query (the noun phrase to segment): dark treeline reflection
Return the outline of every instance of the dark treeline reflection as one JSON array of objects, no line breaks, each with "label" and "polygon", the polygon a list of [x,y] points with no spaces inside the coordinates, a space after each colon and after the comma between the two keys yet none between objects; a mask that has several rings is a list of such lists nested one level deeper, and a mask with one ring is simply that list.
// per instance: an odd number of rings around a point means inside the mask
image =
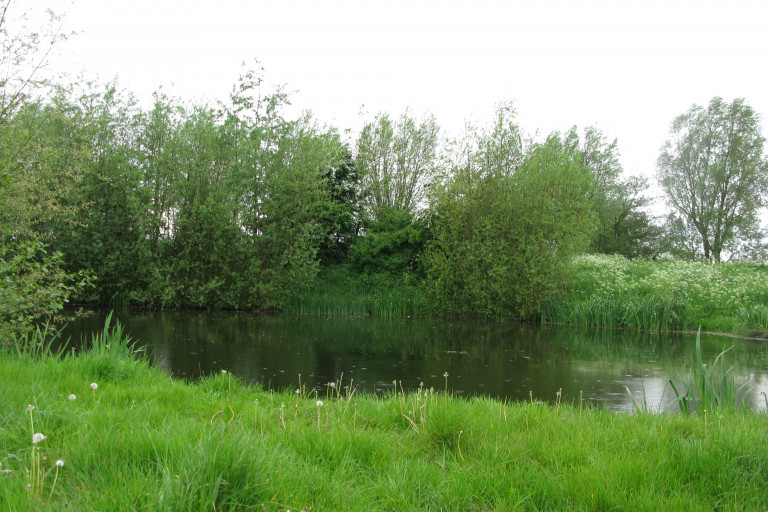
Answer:
[{"label": "dark treeline reflection", "polygon": [[[563,401],[598,405],[621,410],[632,407],[626,387],[657,409],[669,407],[673,394],[666,381],[682,376],[691,361],[695,337],[619,331],[600,331],[551,326],[543,327],[511,323],[450,321],[422,319],[388,320],[369,318],[347,318],[254,316],[240,313],[158,312],[117,315],[138,345],[144,346],[155,364],[176,377],[191,379],[226,370],[247,381],[273,389],[293,388],[302,383],[325,394],[327,383],[341,381],[342,387],[351,384],[360,391],[378,394],[392,389],[395,381],[407,391],[423,385],[441,391],[447,386],[450,391],[468,396],[483,395],[513,400],[538,400],[553,403],[561,389]],[[736,364],[738,376],[754,386],[752,403],[759,404],[760,392],[767,388],[766,347],[746,341],[715,337],[702,337],[704,356],[711,360],[724,348],[733,347],[727,354],[729,364]],[[69,326],[68,333],[76,343],[84,334],[102,327],[104,316],[96,315]]]}]

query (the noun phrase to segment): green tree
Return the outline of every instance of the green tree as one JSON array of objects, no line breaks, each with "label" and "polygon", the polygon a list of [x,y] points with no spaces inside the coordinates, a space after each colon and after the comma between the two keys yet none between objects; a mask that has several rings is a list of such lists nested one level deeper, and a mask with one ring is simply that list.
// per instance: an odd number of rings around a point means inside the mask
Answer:
[{"label": "green tree", "polygon": [[433,116],[426,116],[420,121],[412,117],[406,112],[397,121],[393,121],[388,114],[378,114],[375,119],[364,126],[358,139],[357,146],[356,164],[362,176],[363,200],[369,216],[376,217],[382,212],[396,210],[414,213],[422,204],[425,194],[425,188],[431,181],[436,171],[439,128]]},{"label": "green tree", "polygon": [[391,209],[380,211],[379,218],[370,220],[366,225],[366,235],[356,239],[349,252],[348,262],[355,271],[366,276],[379,275],[383,281],[392,282],[409,274],[419,274],[419,258],[429,236],[428,228],[426,222],[410,212]]},{"label": "green tree", "polygon": [[27,30],[23,25],[23,15],[13,17],[12,0],[0,3],[0,117],[0,340],[27,332],[38,321],[55,318],[72,293],[89,284],[89,276],[64,271],[61,253],[49,250],[43,242],[42,228],[65,211],[58,198],[70,185],[71,175],[61,175],[53,179],[46,172],[48,163],[56,154],[41,136],[45,128],[40,96],[51,84],[40,72],[46,67],[51,50],[67,36],[60,31],[60,18],[52,12],[45,26]]},{"label": "green tree", "polygon": [[742,99],[736,99],[730,104],[718,97],[712,99],[706,108],[695,105],[674,120],[671,126],[670,137],[663,146],[658,162],[658,180],[666,195],[668,203],[699,235],[704,260],[717,263],[721,261],[723,250],[729,248],[737,249],[739,244],[753,239],[758,231],[758,210],[764,203],[764,195],[768,189],[768,163],[763,156],[764,142],[758,116]]},{"label": "green tree", "polygon": [[61,122],[49,130],[46,135],[57,149],[57,158],[48,165],[48,172],[54,176],[63,174],[69,164],[79,168],[79,176],[64,196],[66,203],[74,208],[70,216],[57,223],[52,229],[48,239],[51,245],[64,254],[68,269],[86,269],[94,273],[98,280],[98,287],[84,300],[101,304],[129,301],[128,290],[144,289],[146,282],[140,255],[150,241],[144,225],[147,207],[141,193],[143,175],[139,162],[138,139],[141,117],[133,97],[113,83],[107,84],[85,84],[82,91],[62,91],[51,109],[52,114],[61,111]]},{"label": "green tree", "polygon": [[348,149],[345,145],[341,150],[338,162],[322,173],[322,185],[324,202],[320,216],[320,239],[318,243],[318,258],[322,264],[339,264],[344,262],[351,246],[360,233],[361,227],[360,208],[360,181],[361,177],[354,160]]},{"label": "green tree", "polygon": [[599,208],[595,207],[598,222],[596,235],[590,246],[590,251],[606,254],[616,254],[631,258],[654,258],[661,252],[661,239],[664,231],[645,209],[650,203],[650,199],[645,195],[648,185],[645,177],[631,176],[616,183]]},{"label": "green tree", "polygon": [[[542,303],[557,292],[565,281],[568,261],[588,244],[594,220],[591,204],[587,197],[594,178],[581,170],[579,156],[555,133],[542,144],[533,145],[517,168],[509,169],[504,165],[493,165],[491,173],[465,168],[458,169],[438,196],[434,209],[433,237],[424,256],[427,273],[426,283],[435,309],[448,314],[511,316],[523,319],[536,316]],[[509,146],[516,152],[518,146]]]},{"label": "green tree", "polygon": [[587,194],[593,206],[597,220],[589,251],[608,254],[619,254],[630,258],[643,257],[652,257],[658,254],[658,247],[661,230],[645,210],[650,201],[644,193],[648,189],[647,180],[637,176],[623,177],[617,140],[609,141],[601,131],[595,127],[587,127],[581,135],[574,126],[563,136],[565,143],[574,154],[578,156],[582,170],[593,177],[592,189]]}]

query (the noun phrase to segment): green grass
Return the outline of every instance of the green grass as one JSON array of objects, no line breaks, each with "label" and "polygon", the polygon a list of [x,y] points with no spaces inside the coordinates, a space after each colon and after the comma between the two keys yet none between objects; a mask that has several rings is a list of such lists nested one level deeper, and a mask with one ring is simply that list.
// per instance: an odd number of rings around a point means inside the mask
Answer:
[{"label": "green grass", "polygon": [[[297,382],[296,390],[269,392],[243,383],[226,372],[191,383],[169,378],[131,350],[124,334],[116,340],[117,325],[106,332],[109,342],[78,354],[69,353],[61,358],[5,350],[0,357],[0,463],[0,508],[11,511],[48,510],[277,511],[378,511],[439,510],[461,511],[554,510],[764,510],[768,501],[768,415],[727,409],[707,415],[625,415],[567,404],[548,406],[535,402],[513,403],[483,398],[461,399],[443,390],[420,389],[412,394],[395,391],[382,398],[360,395],[345,381],[316,393]],[[44,433],[46,439],[33,445],[33,433]]]},{"label": "green grass", "polygon": [[373,316],[383,318],[404,318],[416,315],[419,308],[418,294],[416,288],[405,279],[384,275],[353,275],[344,267],[333,267],[323,271],[311,288],[290,298],[284,308],[286,312],[302,314],[316,314],[337,317],[360,316]]},{"label": "green grass", "polygon": [[657,261],[641,260],[628,260],[619,256],[588,255],[575,258],[572,270],[573,281],[563,296],[546,304],[541,314],[544,322],[615,328],[626,328],[646,330],[690,330],[700,326],[707,331],[764,336],[768,331],[768,266],[752,264],[726,264],[714,265],[667,259]]}]

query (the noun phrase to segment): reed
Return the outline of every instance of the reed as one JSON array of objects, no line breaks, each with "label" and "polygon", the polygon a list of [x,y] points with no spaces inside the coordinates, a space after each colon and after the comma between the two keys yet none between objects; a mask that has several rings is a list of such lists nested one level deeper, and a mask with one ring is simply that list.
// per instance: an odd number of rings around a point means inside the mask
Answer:
[{"label": "reed", "polygon": [[744,404],[743,397],[748,390],[745,385],[738,386],[733,371],[733,367],[727,367],[725,355],[730,349],[726,349],[719,353],[712,363],[705,363],[702,358],[700,336],[701,330],[700,327],[696,337],[696,343],[693,363],[689,375],[682,379],[681,391],[671,379],[669,383],[675,394],[676,400],[682,412],[687,413],[694,411],[700,413],[719,411],[726,409],[740,409]]},{"label": "reed", "polygon": [[358,292],[347,290],[316,291],[308,292],[292,297],[286,304],[284,310],[291,313],[323,315],[334,317],[363,316],[371,316],[383,318],[405,318],[416,314],[415,300],[411,289],[389,289]]},{"label": "reed", "polygon": [[58,357],[65,352],[69,340],[61,340],[61,329],[57,329],[51,323],[46,323],[41,325],[37,325],[31,332],[26,333],[12,341],[12,346],[15,353],[20,357],[46,358],[51,357]]}]

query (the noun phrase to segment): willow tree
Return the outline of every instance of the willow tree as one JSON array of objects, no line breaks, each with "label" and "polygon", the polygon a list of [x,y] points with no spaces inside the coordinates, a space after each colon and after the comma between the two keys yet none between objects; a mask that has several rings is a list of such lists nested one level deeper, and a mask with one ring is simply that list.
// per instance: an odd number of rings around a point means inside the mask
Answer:
[{"label": "willow tree", "polygon": [[407,112],[394,122],[387,114],[379,114],[374,120],[363,127],[357,143],[356,164],[362,176],[363,198],[371,213],[375,218],[381,211],[394,210],[413,213],[424,199],[425,186],[432,180],[436,165],[439,128],[434,116],[427,116],[420,120],[412,117]]},{"label": "willow tree", "polygon": [[[459,168],[436,197],[434,212],[433,238],[424,257],[428,278],[426,282],[434,309],[445,314],[507,316],[524,319],[537,315],[541,305],[562,287],[570,258],[587,246],[594,223],[592,207],[587,195],[592,185],[593,177],[581,171],[579,156],[565,145],[559,135],[555,134],[541,144],[533,145],[525,154],[519,166],[509,169],[502,165],[491,166],[497,170],[483,173],[481,169]],[[520,148],[509,145],[515,152]]]},{"label": "willow tree", "polygon": [[758,231],[758,213],[765,200],[764,196],[768,188],[768,164],[763,154],[765,139],[762,135],[758,114],[742,99],[736,99],[730,104],[718,97],[712,99],[706,108],[694,104],[686,113],[677,117],[671,125],[670,136],[663,146],[658,162],[658,179],[670,205],[697,233],[705,260],[717,263],[721,261],[723,250],[751,240]]}]

